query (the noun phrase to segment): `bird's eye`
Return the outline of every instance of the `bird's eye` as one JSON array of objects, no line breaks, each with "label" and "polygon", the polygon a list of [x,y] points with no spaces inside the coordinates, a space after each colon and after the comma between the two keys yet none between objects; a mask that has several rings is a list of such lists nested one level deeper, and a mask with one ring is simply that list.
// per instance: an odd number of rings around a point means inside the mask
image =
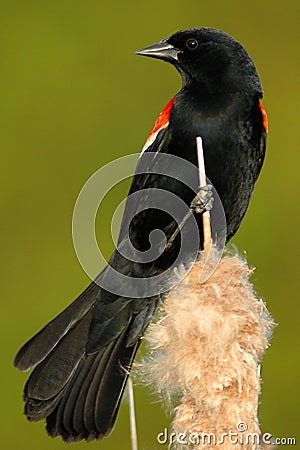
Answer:
[{"label": "bird's eye", "polygon": [[197,49],[199,45],[198,41],[196,39],[192,38],[191,38],[187,40],[185,44],[188,49],[192,51],[193,50]]}]

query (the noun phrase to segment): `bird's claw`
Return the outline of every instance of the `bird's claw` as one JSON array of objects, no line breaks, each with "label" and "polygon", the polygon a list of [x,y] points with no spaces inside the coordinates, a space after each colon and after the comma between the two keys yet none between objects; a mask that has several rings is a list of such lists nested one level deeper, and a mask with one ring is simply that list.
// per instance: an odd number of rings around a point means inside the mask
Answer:
[{"label": "bird's claw", "polygon": [[212,185],[208,184],[199,189],[199,191],[195,197],[192,201],[190,205],[190,210],[198,214],[206,211],[210,211],[212,209],[214,201],[212,189]]}]

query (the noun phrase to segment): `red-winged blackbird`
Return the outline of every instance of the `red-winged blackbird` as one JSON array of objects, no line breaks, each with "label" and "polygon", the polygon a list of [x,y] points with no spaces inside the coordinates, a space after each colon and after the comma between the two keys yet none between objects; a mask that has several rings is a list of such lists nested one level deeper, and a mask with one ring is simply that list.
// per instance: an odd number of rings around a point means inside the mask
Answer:
[{"label": "red-winged blackbird", "polygon": [[[178,180],[181,168],[170,162],[167,175],[147,172],[151,166],[161,169],[164,163],[161,155],[175,155],[196,165],[196,136],[202,136],[207,175],[220,197],[224,208],[227,224],[227,241],[237,231],[248,206],[253,189],[264,159],[267,125],[266,114],[260,101],[263,94],[259,77],[252,60],[241,44],[224,32],[206,27],[181,31],[136,53],[166,61],[175,66],[182,76],[183,86],[179,93],[170,101],[157,120],[144,147],[138,165],[146,173],[136,173],[129,193],[140,192],[142,197],[126,209],[133,210],[148,197],[143,189],[154,188],[167,191],[182,199],[189,208],[196,193]],[[146,290],[139,295],[126,294],[127,285],[122,286],[125,295],[117,295],[93,282],[72,304],[22,347],[15,359],[15,367],[24,371],[35,368],[28,380],[24,390],[25,412],[29,420],[36,421],[46,418],[48,433],[53,437],[60,435],[67,441],[101,439],[109,434],[114,424],[130,368],[144,332],[152,318],[162,297],[160,294],[148,295]],[[129,225],[129,235],[135,249],[142,252],[149,250],[149,236],[152,230],[161,229],[169,239],[177,225],[169,213],[150,206],[137,214],[130,223],[124,218],[119,241],[121,247],[125,240],[123,230]],[[177,236],[171,250],[165,250],[156,260],[133,262],[116,250],[110,261],[111,266],[128,277],[143,278],[151,277],[166,270],[175,259],[183,237]],[[101,280],[109,274],[107,266],[97,279]],[[186,249],[186,259],[193,250],[193,242]],[[201,214],[196,217],[201,234]],[[189,230],[188,225],[184,225],[182,231]],[[197,180],[193,179],[193,186],[197,186]]]}]

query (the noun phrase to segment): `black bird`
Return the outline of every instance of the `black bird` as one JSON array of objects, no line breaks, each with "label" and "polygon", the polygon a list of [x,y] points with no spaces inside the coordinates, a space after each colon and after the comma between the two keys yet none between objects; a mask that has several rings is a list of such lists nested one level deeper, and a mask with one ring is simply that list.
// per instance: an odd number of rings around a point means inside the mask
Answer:
[{"label": "black bird", "polygon": [[[46,419],[48,433],[53,437],[60,435],[67,441],[102,439],[110,433],[114,425],[123,392],[131,366],[142,337],[164,295],[159,292],[169,290],[168,283],[158,286],[154,277],[163,273],[175,264],[182,243],[186,242],[182,260],[185,264],[202,245],[201,215],[193,214],[193,202],[197,189],[197,176],[184,163],[197,164],[196,149],[196,137],[202,135],[207,176],[221,199],[227,222],[226,241],[230,239],[238,229],[248,206],[253,189],[264,160],[267,126],[267,117],[260,100],[263,95],[261,83],[253,61],[241,44],[224,32],[209,28],[197,28],[178,32],[156,44],[140,50],[137,54],[156,58],[171,63],[182,75],[183,87],[168,104],[157,120],[144,147],[129,193],[139,192],[140,197],[127,205],[121,229],[119,244],[108,265],[97,278],[77,299],[21,348],[15,359],[15,366],[23,371],[34,368],[24,389],[25,413],[30,421]],[[170,247],[160,251],[159,240],[152,246],[148,236],[153,230],[162,229],[168,243],[178,225],[168,212],[155,208],[148,201],[148,188],[155,188],[164,191],[182,199],[187,208],[192,207],[191,219],[183,226]],[[150,260],[139,260],[122,255],[121,249],[128,244],[128,235],[136,252],[152,252]],[[118,282],[111,281],[111,267],[134,282],[118,286]],[[195,238],[189,238],[193,216],[199,227],[200,238],[195,250]],[[148,279],[147,288],[135,288],[136,279]],[[127,219],[143,202],[148,207],[136,214],[132,220]],[[198,202],[203,201],[201,212],[207,207],[204,193]],[[216,219],[216,233],[222,233],[224,227],[218,230],[218,219]],[[164,157],[171,155],[175,157],[166,163]],[[179,211],[178,215],[183,219],[185,212]],[[185,185],[189,179],[191,183],[190,188]],[[170,206],[176,208],[170,199]]]}]

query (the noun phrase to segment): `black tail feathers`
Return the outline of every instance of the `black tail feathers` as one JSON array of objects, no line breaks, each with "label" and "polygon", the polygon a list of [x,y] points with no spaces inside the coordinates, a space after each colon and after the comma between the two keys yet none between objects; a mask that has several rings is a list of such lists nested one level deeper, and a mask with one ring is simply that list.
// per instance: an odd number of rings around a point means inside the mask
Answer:
[{"label": "black tail feathers", "polygon": [[[114,425],[122,396],[133,360],[140,343],[140,335],[134,340],[128,338],[132,333],[131,326],[135,324],[138,314],[130,313],[134,309],[130,303],[124,299],[124,308],[120,308],[119,302],[116,298],[115,308],[110,304],[102,303],[101,289],[93,283],[80,297],[21,348],[15,359],[15,366],[21,370],[28,370],[35,367],[28,380],[24,390],[25,414],[30,421],[47,420],[47,432],[53,437],[61,435],[65,441],[70,442],[84,439],[88,440],[101,439],[110,433]],[[103,332],[103,341],[91,347],[91,341],[96,342],[91,337],[98,329],[95,320],[95,309],[101,310],[103,304],[103,316],[107,317],[108,309],[114,323],[113,333]],[[107,321],[107,330],[112,330],[110,321]],[[104,324],[105,320],[98,317],[97,322]],[[129,312],[124,312],[125,307]]]}]

